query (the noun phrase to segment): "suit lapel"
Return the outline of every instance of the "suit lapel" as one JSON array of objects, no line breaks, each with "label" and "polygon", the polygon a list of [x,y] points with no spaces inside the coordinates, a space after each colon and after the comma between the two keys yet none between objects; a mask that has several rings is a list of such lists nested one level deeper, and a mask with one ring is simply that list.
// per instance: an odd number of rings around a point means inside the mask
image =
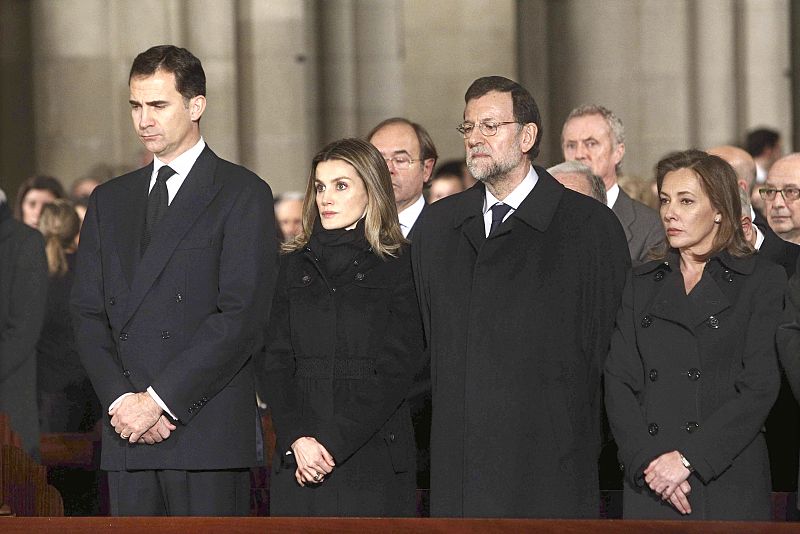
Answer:
[{"label": "suit lapel", "polygon": [[126,316],[126,322],[136,311],[152,285],[163,270],[183,237],[200,216],[219,190],[223,184],[214,182],[214,175],[218,161],[217,157],[207,146],[198,158],[156,229],[151,242],[134,275]]},{"label": "suit lapel", "polygon": [[483,204],[485,196],[485,187],[483,183],[479,182],[463,193],[460,193],[458,198],[459,202],[454,211],[454,225],[457,229],[459,226],[466,239],[477,253],[485,241],[485,229],[483,217]]},{"label": "suit lapel", "polygon": [[120,201],[117,207],[117,220],[119,224],[115,227],[116,245],[122,268],[128,286],[132,287],[134,275],[140,261],[140,245],[146,214],[146,209],[149,185],[153,167],[152,163],[139,170],[126,185],[128,192]]},{"label": "suit lapel", "polygon": [[632,239],[632,232],[631,227],[633,224],[635,218],[635,214],[630,197],[619,187],[619,194],[612,210],[617,216],[621,223],[626,237],[626,241],[630,243]]}]

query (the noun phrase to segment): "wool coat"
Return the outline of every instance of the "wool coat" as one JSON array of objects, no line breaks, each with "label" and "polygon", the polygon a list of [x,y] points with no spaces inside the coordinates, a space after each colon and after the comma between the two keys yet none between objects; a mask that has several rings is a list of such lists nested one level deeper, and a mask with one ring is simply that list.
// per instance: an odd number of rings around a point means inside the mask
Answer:
[{"label": "wool coat", "polygon": [[[781,314],[786,281],[784,269],[755,255],[738,259],[722,252],[709,260],[698,283],[687,296],[677,253],[672,253],[663,261],[652,261],[633,269],[628,278],[607,363],[605,377],[607,411],[625,474],[623,513],[626,518],[746,520],[770,520],[770,469],[762,427],[779,390],[779,376],[774,339]],[[645,483],[643,471],[659,455],[676,450],[683,454],[695,471],[689,476],[691,515],[683,516],[652,492]]]},{"label": "wool coat", "polygon": [[153,164],[100,185],[92,194],[81,234],[71,302],[77,349],[104,410],[125,392],[143,392],[150,386],[177,417],[176,429],[167,440],[152,445],[131,444],[119,437],[107,420],[103,423],[101,467],[109,471],[156,470],[226,470],[252,467],[263,463],[260,420],[256,405],[253,354],[260,351],[277,268],[273,204],[270,187],[252,172],[219,158],[206,145],[157,226],[143,256],[140,247]]},{"label": "wool coat", "polygon": [[9,415],[11,427],[20,435],[24,449],[37,460],[39,449],[39,424],[36,394],[36,344],[40,334],[46,310],[48,268],[42,235],[37,231],[12,218],[10,207],[5,203],[0,201],[0,411]]},{"label": "wool coat", "polygon": [[453,517],[598,517],[599,501],[597,466],[601,437],[601,374],[630,259],[623,230],[611,210],[595,200],[566,189],[542,168],[534,167],[539,179],[532,191],[490,237],[486,238],[483,213],[485,186],[480,182],[465,192],[434,202],[418,225],[411,251],[431,359],[433,416],[431,434],[431,515]]},{"label": "wool coat", "polygon": [[[315,516],[412,516],[415,510],[415,448],[410,410],[406,399],[416,372],[422,366],[423,340],[421,319],[413,285],[408,249],[404,248],[399,257],[380,259],[365,244],[347,269],[336,277],[328,274],[310,246],[282,257],[272,315],[268,329],[260,395],[271,407],[276,436],[274,476],[271,482],[271,514],[276,515]],[[336,466],[320,485],[299,486],[295,479],[296,465],[290,447],[299,437],[315,437],[334,458]]]}]

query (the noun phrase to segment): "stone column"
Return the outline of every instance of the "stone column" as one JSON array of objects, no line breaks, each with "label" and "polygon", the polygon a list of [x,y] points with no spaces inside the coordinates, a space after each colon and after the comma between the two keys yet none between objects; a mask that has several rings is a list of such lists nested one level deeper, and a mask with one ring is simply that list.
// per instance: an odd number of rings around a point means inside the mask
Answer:
[{"label": "stone column", "polygon": [[357,94],[356,45],[355,9],[354,0],[337,0],[318,4],[319,23],[318,27],[319,73],[320,109],[319,117],[321,125],[321,144],[343,137],[358,135],[359,128],[357,108],[359,99]]}]

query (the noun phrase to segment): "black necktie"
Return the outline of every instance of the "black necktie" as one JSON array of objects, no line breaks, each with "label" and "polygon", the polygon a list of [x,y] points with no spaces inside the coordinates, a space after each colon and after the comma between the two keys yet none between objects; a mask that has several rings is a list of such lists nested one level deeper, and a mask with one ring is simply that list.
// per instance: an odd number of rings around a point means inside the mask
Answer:
[{"label": "black necktie", "polygon": [[155,228],[167,209],[169,197],[166,183],[168,179],[176,173],[171,167],[164,165],[159,169],[154,186],[150,192],[148,198],[146,220],[141,247],[141,254],[144,255],[149,244]]},{"label": "black necktie", "polygon": [[489,235],[493,234],[497,228],[502,222],[507,213],[512,209],[511,206],[502,203],[498,203],[491,207],[492,215],[492,220]]}]

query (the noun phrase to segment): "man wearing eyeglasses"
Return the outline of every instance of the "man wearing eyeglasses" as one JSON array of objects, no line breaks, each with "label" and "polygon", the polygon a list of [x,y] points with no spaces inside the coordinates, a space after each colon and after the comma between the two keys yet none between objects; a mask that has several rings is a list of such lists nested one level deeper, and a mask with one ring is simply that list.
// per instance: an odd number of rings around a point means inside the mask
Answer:
[{"label": "man wearing eyeglasses", "polygon": [[783,239],[793,243],[800,244],[800,204],[798,200],[800,196],[800,153],[793,153],[782,158],[773,164],[769,171],[766,182],[759,192],[765,203],[765,214],[770,227]]},{"label": "man wearing eyeglasses", "polygon": [[420,125],[403,118],[396,117],[382,121],[367,135],[367,140],[377,148],[384,157],[391,175],[401,230],[404,236],[413,238],[412,231],[416,222],[426,205],[422,193],[424,185],[430,178],[438,156],[433,142],[427,131]]},{"label": "man wearing eyeglasses", "polygon": [[494,76],[477,79],[466,92],[463,122],[456,128],[463,137],[469,171],[479,182],[468,190],[430,205],[419,224],[410,252],[431,356],[433,413],[431,437],[431,515],[442,517],[597,517],[599,494],[597,466],[601,431],[601,373],[630,260],[624,233],[616,217],[597,201],[565,188],[542,167],[531,165],[539,150],[541,121],[536,103],[527,90],[508,78]]}]

